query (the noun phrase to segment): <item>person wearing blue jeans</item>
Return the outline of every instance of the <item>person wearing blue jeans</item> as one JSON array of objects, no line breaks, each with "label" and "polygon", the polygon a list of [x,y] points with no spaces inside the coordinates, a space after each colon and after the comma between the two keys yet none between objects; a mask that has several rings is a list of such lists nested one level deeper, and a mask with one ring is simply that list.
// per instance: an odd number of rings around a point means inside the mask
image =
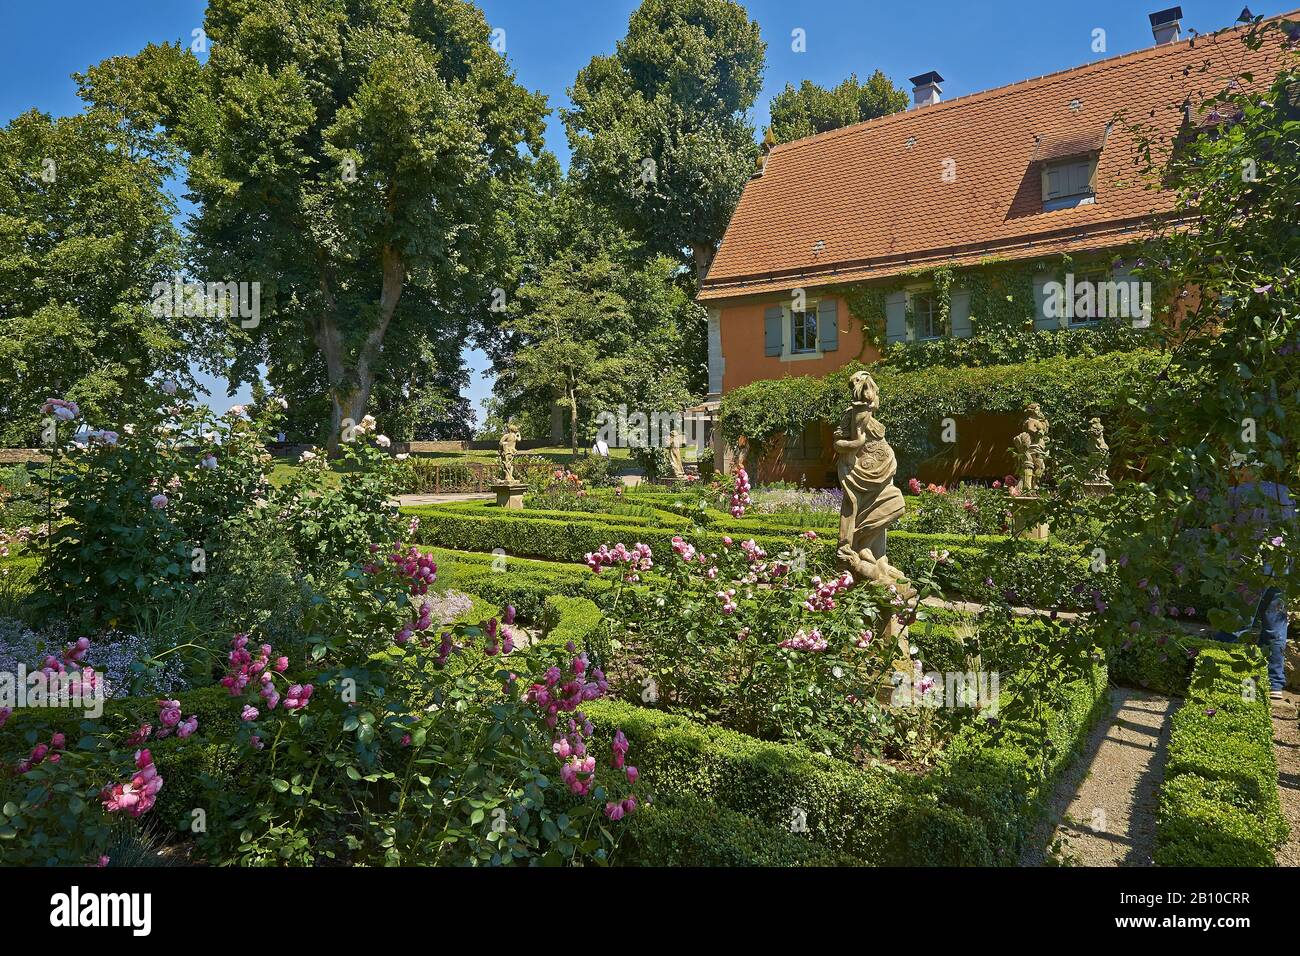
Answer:
[{"label": "person wearing blue jeans", "polygon": [[[1287,602],[1284,593],[1277,587],[1267,587],[1258,603],[1252,626],[1259,628],[1259,643],[1267,656],[1271,698],[1282,699],[1285,683],[1285,650],[1288,634]],[[1294,525],[1297,519],[1296,505],[1287,486],[1275,483],[1250,481],[1233,488],[1230,496],[1238,511],[1238,520],[1264,528],[1275,529],[1281,524]],[[1239,635],[1220,634],[1219,640],[1236,641]],[[1263,571],[1271,576],[1274,569],[1266,565]]]},{"label": "person wearing blue jeans", "polygon": [[1268,588],[1262,597],[1256,619],[1260,627],[1260,643],[1267,655],[1270,686],[1273,698],[1281,698],[1285,684],[1284,655],[1288,633],[1288,618],[1286,604],[1282,592],[1276,588]]}]

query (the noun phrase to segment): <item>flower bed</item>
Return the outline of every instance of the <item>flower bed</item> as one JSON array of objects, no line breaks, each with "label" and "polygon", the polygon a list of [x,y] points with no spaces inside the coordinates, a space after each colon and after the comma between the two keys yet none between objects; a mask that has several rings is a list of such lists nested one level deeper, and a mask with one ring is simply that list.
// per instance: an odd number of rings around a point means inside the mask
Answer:
[{"label": "flower bed", "polygon": [[604,700],[590,708],[603,724],[621,726],[638,754],[639,767],[654,784],[655,801],[679,811],[670,816],[683,846],[707,848],[682,862],[728,859],[743,853],[757,831],[736,826],[733,817],[696,816],[688,811],[701,800],[758,823],[764,846],[790,860],[785,836],[793,830],[817,849],[816,860],[834,860],[842,864],[944,866],[1014,864],[1055,780],[1106,708],[1106,671],[1099,665],[1088,678],[1077,680],[1064,689],[1066,705],[1053,714],[1054,730],[1066,744],[1041,776],[1026,749],[1007,740],[994,740],[992,728],[974,725],[953,741],[937,768],[922,778],[880,768],[861,768],[812,752],[800,745],[769,742],[622,701]]}]

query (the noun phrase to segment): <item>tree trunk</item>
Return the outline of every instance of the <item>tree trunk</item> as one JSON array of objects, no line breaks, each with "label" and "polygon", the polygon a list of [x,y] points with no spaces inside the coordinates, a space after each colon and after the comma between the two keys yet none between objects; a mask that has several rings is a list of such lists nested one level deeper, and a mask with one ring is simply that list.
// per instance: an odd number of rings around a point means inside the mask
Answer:
[{"label": "tree trunk", "polygon": [[572,387],[569,391],[569,401],[571,413],[571,449],[573,458],[576,460],[578,452],[578,440],[577,436],[578,418],[578,413],[576,397],[576,392]]},{"label": "tree trunk", "polygon": [[364,418],[375,380],[375,369],[381,356],[384,339],[404,287],[405,269],[401,253],[386,244],[381,251],[382,279],[378,322],[367,335],[353,364],[349,362],[335,315],[334,300],[326,281],[322,277],[322,290],[332,310],[318,322],[316,333],[317,343],[325,360],[331,405],[331,420],[327,448],[331,454],[336,453],[345,424],[357,424]]}]

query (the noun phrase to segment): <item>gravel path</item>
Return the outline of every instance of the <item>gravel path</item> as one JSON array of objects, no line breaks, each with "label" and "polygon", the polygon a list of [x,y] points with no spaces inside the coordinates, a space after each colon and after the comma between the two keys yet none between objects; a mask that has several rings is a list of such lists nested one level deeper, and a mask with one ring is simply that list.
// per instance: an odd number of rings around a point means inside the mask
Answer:
[{"label": "gravel path", "polygon": [[1300,723],[1295,719],[1293,710],[1285,716],[1280,716],[1275,708],[1273,720],[1275,750],[1279,773],[1279,794],[1282,811],[1291,829],[1289,840],[1276,852],[1278,866],[1300,866]]},{"label": "gravel path", "polygon": [[1040,823],[1020,861],[1022,866],[1039,866],[1049,863],[1089,866],[1152,866],[1159,789],[1163,776],[1169,733],[1169,720],[1178,703],[1165,696],[1127,688],[1110,689],[1111,711],[1093,730],[1084,749],[1059,782],[1050,801],[1046,818]]}]

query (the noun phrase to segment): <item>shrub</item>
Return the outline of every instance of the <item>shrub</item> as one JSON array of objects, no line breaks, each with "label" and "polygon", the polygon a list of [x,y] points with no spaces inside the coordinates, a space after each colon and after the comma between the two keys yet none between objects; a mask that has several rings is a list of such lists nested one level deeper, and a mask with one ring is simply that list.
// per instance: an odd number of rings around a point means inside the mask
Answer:
[{"label": "shrub", "polygon": [[[1128,398],[1155,378],[1162,360],[1158,352],[1140,350],[1095,356],[1059,356],[1016,364],[978,367],[958,366],[933,366],[898,372],[887,364],[870,368],[883,396],[879,415],[899,462],[899,474],[907,475],[939,449],[942,417],[978,412],[1022,413],[1030,402],[1039,402],[1062,443],[1061,448],[1081,452],[1088,418],[1099,415],[1114,423],[1129,414]],[[724,435],[733,446],[744,435],[756,452],[778,435],[802,429],[808,422],[822,420],[845,404],[848,377],[864,366],[854,361],[824,378],[792,377],[757,381],[725,393],[721,412]]]},{"label": "shrub", "polygon": [[619,866],[778,867],[854,865],[857,861],[827,853],[805,838],[782,828],[763,824],[743,814],[696,797],[678,796],[670,802],[654,803],[636,816],[621,842],[615,861]]},{"label": "shrub", "polygon": [[1280,809],[1267,676],[1259,648],[1219,647],[1202,649],[1196,659],[1185,705],[1174,717],[1157,824],[1156,863],[1169,866],[1273,866],[1273,850],[1287,838],[1288,827]]},{"label": "shrub", "polygon": [[[716,551],[704,551],[689,540],[674,536],[669,551],[657,554],[603,545],[587,559],[596,573],[641,583],[624,602],[625,583],[620,583],[606,602],[609,642],[595,645],[599,656],[617,640],[626,642],[644,678],[626,689],[640,694],[649,686],[669,708],[696,714],[759,738],[806,741],[823,751],[842,755],[861,750],[878,756],[890,714],[875,702],[881,688],[887,686],[900,650],[890,634],[898,619],[910,620],[918,603],[932,592],[928,585],[936,560],[911,582],[918,592],[910,603],[895,588],[853,579],[848,573],[826,580],[801,565],[796,537],[770,552],[750,542],[723,541]],[[640,576],[652,562],[660,576],[642,583]]]}]

